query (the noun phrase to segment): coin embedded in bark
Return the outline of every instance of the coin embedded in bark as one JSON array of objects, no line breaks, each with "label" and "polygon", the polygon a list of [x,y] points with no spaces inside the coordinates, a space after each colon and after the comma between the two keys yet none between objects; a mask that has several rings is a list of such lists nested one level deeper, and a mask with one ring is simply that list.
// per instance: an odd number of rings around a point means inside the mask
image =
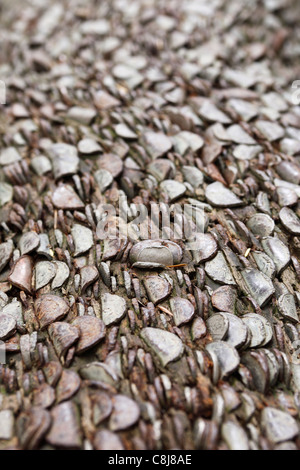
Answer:
[{"label": "coin embedded in bark", "polygon": [[25,368],[25,369],[30,370],[32,367],[32,354],[35,349],[37,345],[37,332],[33,332],[32,334],[26,334],[21,336],[20,339],[20,350]]},{"label": "coin embedded in bark", "polygon": [[49,385],[45,383],[41,385],[39,385],[41,386],[34,390],[33,395],[33,405],[36,407],[42,408],[46,409],[51,407],[55,401],[55,390]]},{"label": "coin embedded in bark", "polygon": [[295,184],[281,180],[282,179],[275,178],[274,181],[274,183],[277,188],[281,188],[289,190],[294,192],[299,198],[300,196],[300,188],[299,184]]},{"label": "coin embedded in bark", "polygon": [[112,295],[107,293],[102,296],[101,300],[102,306],[102,317],[103,321],[106,326],[119,322],[125,316],[127,309],[127,305],[125,299],[117,295]]},{"label": "coin embedded in bark", "polygon": [[[300,181],[300,167],[295,162],[283,161],[276,167],[276,170],[280,177],[284,180],[293,184],[298,185],[299,185]],[[299,142],[296,143],[299,144]]]},{"label": "coin embedded in bark", "polygon": [[276,123],[272,123],[274,122],[259,120],[261,121],[256,121],[255,125],[260,132],[268,141],[272,142],[280,139],[284,137],[284,130],[281,126]]},{"label": "coin embedded in bark", "polygon": [[110,397],[107,393],[99,391],[95,391],[90,397],[91,401],[92,401],[93,411],[93,421],[96,426],[97,426],[102,422],[104,421],[110,416],[113,409],[112,401]]},{"label": "coin embedded in bark", "polygon": [[196,263],[199,264],[210,260],[217,254],[218,248],[217,242],[213,236],[209,234],[201,233],[196,233],[195,239],[192,243],[190,248],[193,252],[193,256]]},{"label": "coin embedded in bark", "polygon": [[14,430],[14,415],[12,411],[13,410],[4,410],[0,411],[0,439],[3,440],[9,441],[13,438]]},{"label": "coin embedded in bark", "polygon": [[208,202],[214,206],[227,208],[230,207],[237,207],[242,205],[243,203],[232,191],[227,188],[220,182],[216,182],[207,186],[205,194]]},{"label": "coin embedded in bark", "polygon": [[2,182],[0,182],[0,208],[12,200],[13,196],[13,188],[10,184]]},{"label": "coin embedded in bark", "polygon": [[76,372],[69,370],[64,370],[61,377],[56,390],[57,398],[57,403],[61,403],[70,399],[77,393],[80,387],[81,383],[80,378]]},{"label": "coin embedded in bark", "polygon": [[265,306],[270,300],[273,295],[274,295],[275,291],[274,287],[269,277],[257,270],[253,269],[249,269],[242,271],[242,275],[246,283],[249,290],[250,294],[255,300],[258,304],[261,307]]},{"label": "coin embedded in bark", "polygon": [[280,368],[277,361],[276,356],[271,350],[267,349],[262,349],[261,351],[265,354],[267,358],[269,371],[270,375],[270,385],[271,387],[275,386],[278,380],[280,371]]},{"label": "coin embedded in bark", "polygon": [[120,102],[114,97],[105,91],[104,90],[100,90],[94,94],[94,102],[96,107],[101,110],[105,109],[109,109],[120,105]]},{"label": "coin embedded in bark", "polygon": [[294,296],[291,294],[284,294],[279,297],[278,302],[278,308],[282,316],[286,319],[293,322],[294,323],[298,323],[299,321],[298,312],[297,314],[297,309]]},{"label": "coin embedded in bark", "polygon": [[257,78],[253,72],[251,73],[247,73],[247,71],[232,69],[227,68],[224,73],[224,77],[227,82],[236,86],[243,88],[249,88],[254,86],[257,82]]},{"label": "coin embedded in bark", "polygon": [[98,160],[98,166],[100,170],[105,170],[109,172],[113,177],[114,178],[116,178],[122,173],[123,169],[123,162],[119,156],[118,155],[110,154],[103,154]]},{"label": "coin embedded in bark", "polygon": [[2,271],[9,261],[12,255],[14,246],[13,247],[13,242],[10,240],[6,242],[1,244],[0,245],[0,272]]},{"label": "coin embedded in bark", "polygon": [[98,450],[122,451],[125,450],[120,437],[117,434],[107,430],[101,430],[96,433],[96,435],[94,441],[94,445],[97,451]]},{"label": "coin embedded in bark", "polygon": [[92,124],[92,123],[95,118],[97,114],[96,110],[92,108],[88,108],[77,106],[72,106],[74,107],[70,108],[67,114],[67,118],[71,120],[77,121],[79,123],[84,125],[88,125]]},{"label": "coin embedded in bark", "polygon": [[[163,246],[160,244],[154,245],[143,248],[139,254],[137,255],[136,259],[133,263],[133,267],[141,269],[147,269],[164,268],[165,266],[169,266],[173,265],[173,257],[171,252],[168,247]],[[132,251],[131,256],[132,256],[131,260],[135,258],[135,256]]]},{"label": "coin embedded in bark", "polygon": [[238,424],[236,422],[227,420],[222,426],[222,436],[224,440],[227,444],[230,450],[246,451],[250,449],[250,447],[247,435],[244,429]]},{"label": "coin embedded in bark", "polygon": [[61,376],[63,370],[61,365],[59,362],[51,361],[50,360],[43,368],[43,372],[48,383],[50,386],[55,387]]},{"label": "coin embedded in bark", "polygon": [[282,207],[290,207],[295,206],[298,202],[298,196],[296,192],[292,189],[281,187],[280,187],[276,189],[276,193],[278,198],[279,205]]},{"label": "coin embedded in bark", "polygon": [[21,157],[18,151],[13,147],[9,147],[5,149],[4,148],[1,152],[0,159],[0,165],[4,165],[3,166],[12,164],[17,162],[21,160]]},{"label": "coin embedded in bark", "polygon": [[209,354],[213,354],[217,357],[221,370],[221,378],[225,378],[231,375],[238,367],[240,363],[240,359],[239,355],[234,347],[230,345],[223,341],[216,341],[211,343],[206,346],[206,350]]},{"label": "coin embedded in bark", "polygon": [[163,159],[159,158],[154,161],[148,166],[147,171],[156,178],[158,182],[161,182],[169,178],[174,177],[176,173],[176,169],[174,163],[166,159]]},{"label": "coin embedded in bark", "polygon": [[53,204],[59,209],[68,210],[79,210],[84,208],[84,204],[71,186],[67,185],[62,185],[64,186],[60,186],[53,192],[52,197]]},{"label": "coin embedded in bark", "polygon": [[261,393],[265,394],[269,388],[270,382],[270,374],[267,359],[262,357],[257,351],[250,351],[242,354],[241,358],[241,362],[248,368],[252,376],[255,388]]},{"label": "coin embedded in bark", "polygon": [[61,319],[66,316],[69,310],[69,306],[65,300],[61,297],[49,294],[45,294],[38,298],[35,302],[35,309],[36,315],[40,325],[40,328],[43,329],[55,322]]},{"label": "coin embedded in bark", "polygon": [[208,276],[213,280],[221,284],[235,285],[236,284],[230,269],[224,256],[222,252],[219,252],[213,260],[206,262],[205,266],[205,270]]},{"label": "coin embedded in bark", "polygon": [[139,242],[131,248],[130,257],[130,261],[133,267],[144,269],[149,269],[162,268],[179,264],[182,258],[182,251],[179,245],[173,242],[166,240],[148,240],[146,241]]},{"label": "coin embedded in bark", "polygon": [[271,279],[273,279],[275,275],[276,271],[276,269],[275,265],[273,261],[269,256],[262,252],[253,252],[252,254],[258,267],[261,272]]},{"label": "coin embedded in bark", "polygon": [[62,286],[69,277],[70,273],[70,270],[66,263],[59,261],[53,261],[53,263],[56,267],[56,273],[51,286],[53,290],[58,288]]},{"label": "coin embedded in bark", "polygon": [[34,157],[31,161],[31,166],[35,172],[38,176],[42,176],[48,173],[52,170],[52,166],[50,161],[47,157],[43,156],[36,156],[38,157]]},{"label": "coin embedded in bark", "polygon": [[183,344],[181,340],[175,335],[167,331],[156,328],[152,328],[148,327],[143,329],[141,333],[141,336],[145,342],[154,352],[157,355],[163,366],[167,365],[171,362],[175,361],[179,359],[183,353]]},{"label": "coin embedded in bark", "polygon": [[231,119],[224,113],[214,105],[211,101],[207,100],[206,99],[198,112],[199,112],[200,116],[209,121],[214,122],[219,122],[223,124],[231,124]]},{"label": "coin embedded in bark", "polygon": [[250,420],[254,414],[256,410],[256,405],[250,394],[244,392],[241,395],[242,404],[241,408],[237,411],[236,415],[242,419],[246,421]]},{"label": "coin embedded in bark", "polygon": [[0,314],[0,340],[4,340],[8,338],[14,334],[16,330],[16,325],[17,327],[16,321],[12,316]]},{"label": "coin embedded in bark", "polygon": [[[262,100],[264,104],[268,107],[282,112],[287,111],[288,107],[286,100],[279,94],[275,92],[272,92],[265,94],[262,96]],[[269,2],[268,8],[269,6],[269,9],[271,4],[273,3],[273,7],[275,2]]]},{"label": "coin embedded in bark", "polygon": [[294,439],[295,437],[299,435],[299,427],[297,423],[293,417],[289,414],[275,408],[267,407],[262,411],[262,425],[266,432],[267,436],[270,441],[274,443],[278,443]]},{"label": "coin embedded in bark", "polygon": [[133,75],[134,77],[135,72],[134,68],[122,63],[120,63],[115,66],[112,72],[114,77],[120,80],[125,80],[130,79]]},{"label": "coin embedded in bark", "polygon": [[17,260],[12,269],[12,271],[8,279],[11,283],[20,289],[25,291],[27,293],[31,293],[32,289],[33,262],[32,257],[25,255]]},{"label": "coin embedded in bark", "polygon": [[127,125],[121,123],[115,126],[115,131],[118,136],[123,138],[125,139],[134,140],[138,138],[137,134],[130,129]]},{"label": "coin embedded in bark", "polygon": [[48,285],[55,276],[56,272],[56,268],[54,264],[48,261],[40,261],[36,264],[35,269],[35,289],[38,290]]},{"label": "coin embedded in bark", "polygon": [[52,445],[61,448],[79,449],[81,446],[81,434],[79,426],[76,407],[74,403],[70,402],[66,402],[59,405],[52,409],[51,413],[52,419],[52,425],[50,430],[46,437],[47,442]]},{"label": "coin embedded in bark", "polygon": [[294,212],[290,208],[286,207],[283,207],[279,213],[279,217],[281,222],[285,228],[287,230],[294,235],[300,235],[300,220]]},{"label": "coin embedded in bark", "polygon": [[172,142],[164,133],[147,132],[144,136],[147,151],[152,158],[155,159],[162,156],[168,152],[172,149]]},{"label": "coin embedded in bark", "polygon": [[207,335],[207,328],[204,320],[200,317],[196,317],[193,321],[191,329],[191,335],[193,340],[196,341],[203,338]]},{"label": "coin embedded in bark", "polygon": [[39,238],[40,242],[38,247],[36,250],[37,254],[42,255],[40,256],[45,256],[48,260],[52,260],[53,256],[53,251],[52,251],[48,235],[44,233],[43,234],[39,234]]},{"label": "coin embedded in bark", "polygon": [[90,155],[101,152],[102,150],[100,146],[95,140],[87,138],[83,139],[78,143],[78,151],[83,154],[88,155]]},{"label": "coin embedded in bark", "polygon": [[262,192],[259,192],[256,198],[255,204],[260,211],[264,213],[271,214],[270,204],[269,199],[266,193]]},{"label": "coin embedded in bark", "polygon": [[103,262],[113,259],[118,256],[119,253],[122,249],[125,246],[126,242],[116,238],[108,240],[104,240],[103,251],[103,256],[102,258]]},{"label": "coin embedded in bark", "polygon": [[217,310],[225,312],[234,313],[237,297],[237,292],[235,288],[230,286],[223,286],[214,291],[211,297],[212,304]]},{"label": "coin embedded in bark", "polygon": [[183,169],[183,173],[185,180],[191,184],[194,188],[198,188],[201,187],[204,181],[204,175],[201,171],[194,167],[190,166],[184,166]]},{"label": "coin embedded in bark", "polygon": [[252,160],[256,158],[262,151],[264,149],[260,146],[256,145],[238,145],[233,152],[234,157],[238,160]]},{"label": "coin embedded in bark", "polygon": [[240,396],[239,395],[235,389],[226,383],[221,384],[221,393],[225,403],[226,410],[229,412],[236,410],[241,404]]},{"label": "coin embedded in bark", "polygon": [[172,287],[170,283],[165,279],[159,276],[150,276],[145,278],[144,283],[149,299],[156,305],[164,300],[169,297],[172,291]]},{"label": "coin embedded in bark", "polygon": [[0,292],[0,310],[6,306],[8,302],[9,298],[8,297],[4,292]]},{"label": "coin embedded in bark", "polygon": [[244,99],[233,98],[228,100],[228,106],[234,110],[238,115],[242,117],[244,121],[248,122],[249,121],[258,115],[258,110],[257,106],[253,103],[245,101]]},{"label": "coin embedded in bark", "polygon": [[114,431],[118,431],[126,429],[134,425],[139,420],[140,414],[140,409],[136,402],[126,396],[122,395],[117,395],[112,398],[113,410],[109,420],[109,424],[110,430]]},{"label": "coin embedded in bark", "polygon": [[86,290],[87,288],[97,280],[99,276],[99,272],[95,266],[85,266],[80,270],[81,282],[81,289],[82,295]]},{"label": "coin embedded in bark", "polygon": [[255,348],[260,347],[266,344],[267,334],[264,322],[261,315],[257,314],[250,314],[243,315],[243,321],[247,326],[251,333],[251,337],[250,348]]},{"label": "coin embedded in bark", "polygon": [[64,357],[66,354],[69,348],[77,342],[80,336],[80,332],[78,328],[67,323],[63,322],[57,322],[49,325],[49,335],[53,343],[56,352],[59,357]]},{"label": "coin embedded in bark", "polygon": [[33,450],[37,448],[45,436],[49,429],[51,425],[51,417],[49,412],[40,408],[32,407],[31,409],[23,412],[19,415],[16,424],[16,429],[18,438],[21,445],[23,449]]},{"label": "coin embedded in bark", "polygon": [[79,329],[80,334],[80,338],[76,346],[76,353],[81,354],[93,347],[101,341],[105,336],[105,326],[102,320],[95,317],[87,316],[82,316],[77,318],[71,323]]},{"label": "coin embedded in bark", "polygon": [[209,357],[212,363],[212,367],[211,378],[213,384],[216,385],[222,377],[222,372],[221,365],[218,358],[217,354],[212,348],[209,352]]},{"label": "coin embedded in bark", "polygon": [[48,155],[51,159],[53,164],[53,168],[55,179],[59,179],[65,176],[71,175],[77,173],[79,169],[79,160],[77,150],[74,146],[62,143],[52,145],[47,151]]},{"label": "coin embedded in bark", "polygon": [[34,232],[28,232],[24,234],[21,236],[19,243],[20,250],[22,255],[28,254],[37,249],[40,243],[40,240],[38,234]]},{"label": "coin embedded in bark", "polygon": [[113,180],[114,180],[112,175],[108,170],[104,169],[99,169],[101,170],[96,171],[94,175],[96,181],[98,185],[100,190],[102,193],[106,191],[113,182]]},{"label": "coin embedded in bark", "polygon": [[229,320],[223,313],[219,313],[213,315],[209,317],[206,323],[209,331],[214,341],[221,341],[226,339],[229,327]]},{"label": "coin embedded in bark", "polygon": [[240,125],[236,124],[229,126],[226,131],[229,138],[234,142],[238,144],[251,145],[255,145],[256,141],[245,131],[243,129]]},{"label": "coin embedded in bark", "polygon": [[84,225],[75,224],[72,229],[72,236],[74,240],[75,247],[75,251],[74,256],[78,256],[87,252],[93,245],[93,235],[92,231],[88,228],[83,226]]},{"label": "coin embedded in bark", "polygon": [[166,193],[170,201],[171,202],[172,202],[178,199],[184,195],[186,191],[186,186],[183,184],[173,180],[166,180],[161,183],[160,187],[162,192]]},{"label": "coin embedded in bark", "polygon": [[117,384],[118,378],[112,369],[107,365],[103,363],[97,362],[92,362],[94,363],[89,363],[81,368],[79,372],[82,378],[90,381],[95,382],[107,384],[113,386]]},{"label": "coin embedded in bark", "polygon": [[173,298],[171,298],[170,303],[171,307],[174,317],[174,321],[176,326],[179,326],[183,324],[187,323],[192,319],[195,314],[195,310],[193,304],[188,300],[183,298],[177,297]]},{"label": "coin embedded in bark", "polygon": [[274,220],[269,216],[266,214],[257,214],[252,217],[251,217],[247,223],[247,227],[251,230],[254,235],[257,235],[261,237],[266,237],[272,234],[274,230],[275,226]]},{"label": "coin embedded in bark", "polygon": [[288,248],[282,241],[277,238],[270,237],[262,240],[262,245],[265,252],[274,262],[276,269],[277,273],[280,275],[283,270],[287,267],[290,262],[291,258],[290,256],[290,252]]},{"label": "coin embedded in bark", "polygon": [[273,330],[271,322],[265,318],[265,317],[261,315],[261,319],[264,325],[266,334],[266,338],[264,343],[263,346],[265,346],[269,344],[272,340],[273,336]]},{"label": "coin embedded in bark", "polygon": [[226,342],[237,349],[241,348],[246,344],[248,337],[249,332],[247,326],[243,323],[242,319],[234,315],[227,312],[223,312],[223,315],[226,316],[229,321],[229,326],[226,339],[225,340]]},{"label": "coin embedded in bark", "polygon": [[108,33],[109,33],[110,27],[109,22],[105,19],[99,19],[95,20],[91,20],[85,21],[81,24],[80,28],[80,32],[84,35],[97,35],[102,36]]}]

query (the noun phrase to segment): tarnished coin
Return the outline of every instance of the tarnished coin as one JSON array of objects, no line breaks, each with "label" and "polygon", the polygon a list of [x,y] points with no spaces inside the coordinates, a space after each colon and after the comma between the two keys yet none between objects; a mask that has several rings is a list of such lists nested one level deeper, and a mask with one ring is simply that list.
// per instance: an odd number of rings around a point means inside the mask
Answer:
[{"label": "tarnished coin", "polygon": [[273,260],[278,274],[280,274],[287,267],[291,260],[289,248],[280,240],[277,238],[273,238],[269,237],[262,241],[262,245],[267,255]]},{"label": "tarnished coin", "polygon": [[261,356],[258,351],[248,351],[243,353],[241,357],[241,361],[249,370],[251,374],[255,387],[259,392],[264,394],[268,391],[270,383],[270,374],[268,362],[267,358],[265,356]]},{"label": "tarnished coin", "polygon": [[212,337],[215,341],[221,341],[226,339],[229,328],[229,319],[222,313],[218,313],[210,317],[207,321],[207,326],[208,330]]},{"label": "tarnished coin", "polygon": [[250,313],[243,316],[242,319],[247,326],[251,333],[251,337],[250,348],[255,348],[263,346],[270,342],[272,338],[272,330],[266,319],[258,314]]},{"label": "tarnished coin", "polygon": [[146,343],[155,353],[158,357],[162,364],[165,366],[169,363],[175,361],[180,358],[183,352],[183,346],[182,342],[178,337],[171,333],[157,328],[145,328],[141,333],[142,338]]},{"label": "tarnished coin", "polygon": [[174,321],[177,327],[178,326],[187,323],[194,317],[195,313],[195,309],[191,302],[188,300],[183,298],[177,297],[173,297],[170,301],[171,308],[174,316]]},{"label": "tarnished coin", "polygon": [[248,328],[243,321],[243,320],[235,315],[223,311],[223,315],[225,315],[229,322],[229,326],[226,341],[229,344],[238,349],[242,347],[246,344],[249,332],[248,333]]},{"label": "tarnished coin", "polygon": [[71,324],[79,329],[79,340],[76,346],[76,353],[81,354],[97,345],[105,336],[105,326],[102,320],[95,317],[87,316],[82,316],[76,318]]},{"label": "tarnished coin", "polygon": [[0,340],[4,340],[11,336],[15,333],[17,324],[16,325],[16,321],[12,316],[8,315],[5,315],[1,314],[0,317]]},{"label": "tarnished coin", "polygon": [[238,367],[240,363],[240,359],[239,355],[234,347],[230,345],[223,341],[217,341],[207,345],[206,349],[209,354],[211,353],[216,355],[221,369],[221,377],[225,378],[232,374]]},{"label": "tarnished coin", "polygon": [[289,415],[289,414],[274,408],[268,407],[263,410],[262,415],[262,423],[266,431],[268,438],[273,442],[278,443],[292,439],[299,434],[299,428],[296,422],[293,417]]}]

